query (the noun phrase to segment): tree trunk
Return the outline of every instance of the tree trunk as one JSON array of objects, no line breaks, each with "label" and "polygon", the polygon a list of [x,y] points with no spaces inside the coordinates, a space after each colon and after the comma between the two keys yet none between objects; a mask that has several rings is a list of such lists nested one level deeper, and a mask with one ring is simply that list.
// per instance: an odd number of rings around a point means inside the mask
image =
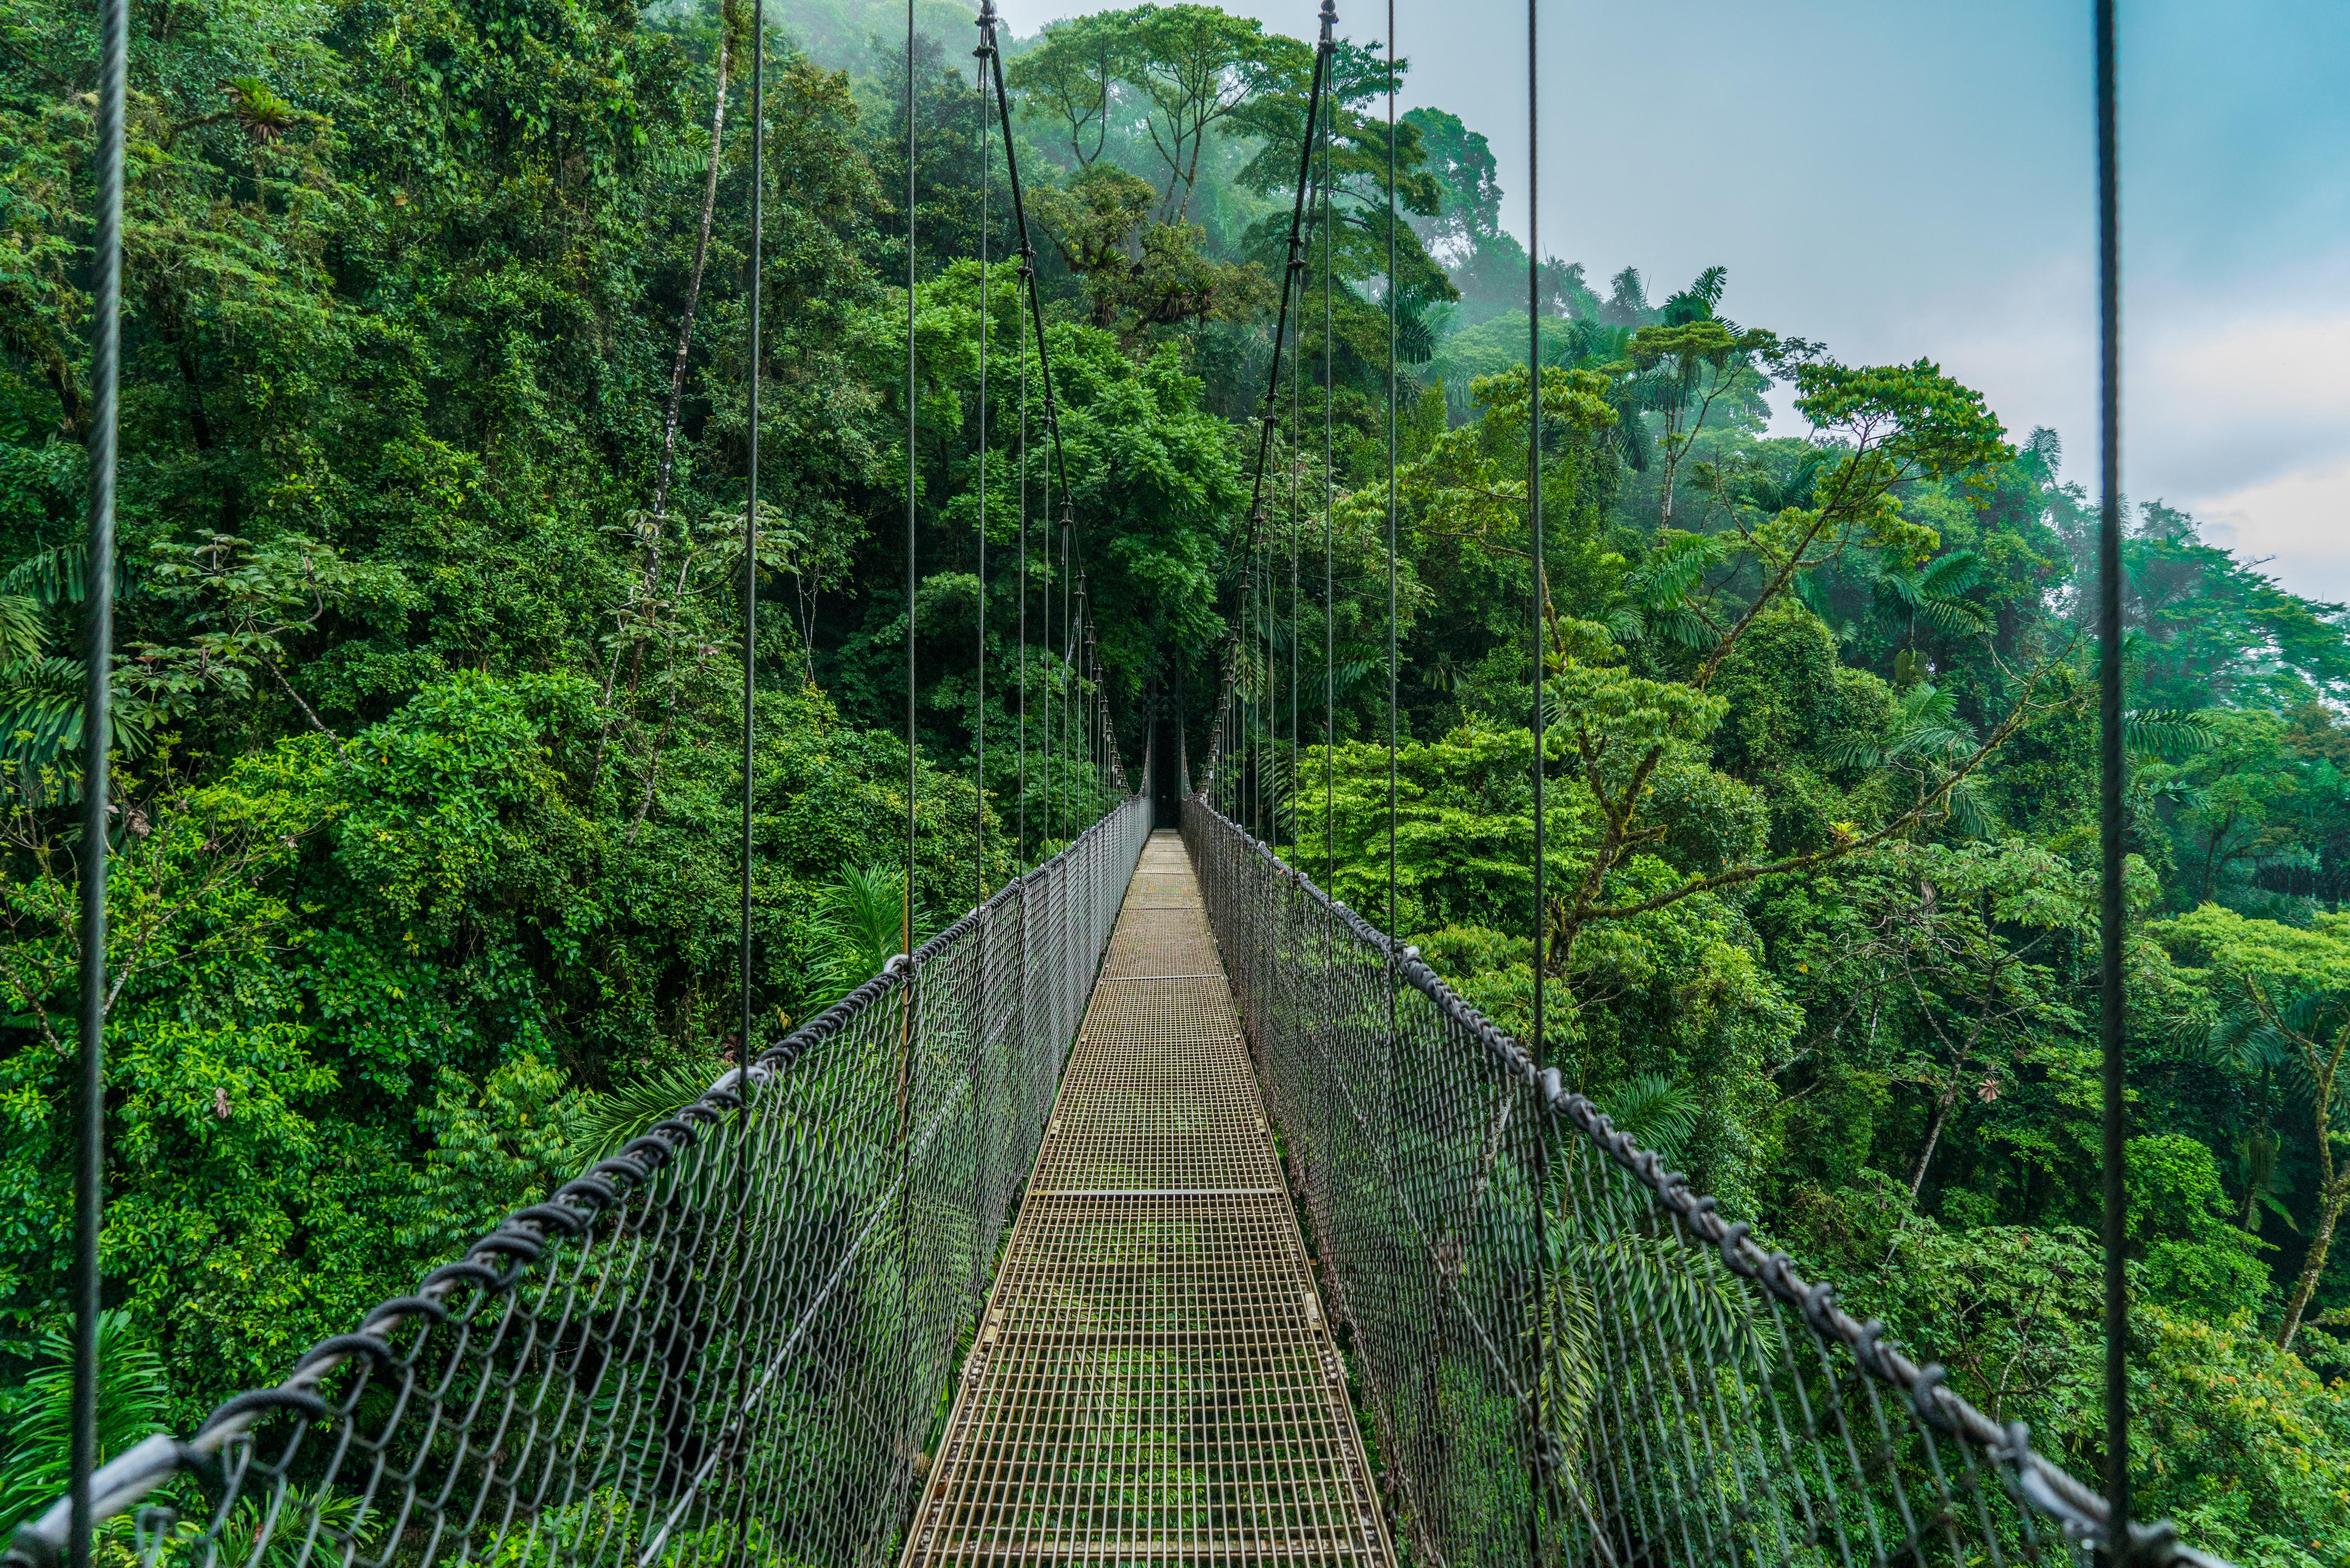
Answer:
[{"label": "tree trunk", "polygon": [[[2326,1055],[2313,1038],[2303,1037],[2299,1041],[2314,1088],[2312,1109],[2320,1169],[2320,1220],[2278,1333],[2279,1348],[2287,1348],[2314,1293],[2325,1263],[2332,1236],[2345,1203],[2350,1203],[2350,1175],[2337,1172],[2331,1138],[2331,1105],[2345,1052],[2350,1050],[2350,1024],[2345,1024]],[[2279,1023],[2274,1009],[2256,991],[2254,1002],[2272,1026]]]},{"label": "tree trunk", "polygon": [[[646,557],[639,587],[639,601],[650,607],[658,586],[662,523],[672,467],[684,376],[712,224],[722,156],[724,114],[731,61],[729,28],[722,8],[716,62],[716,84],[705,173],[705,187],[687,295],[672,363],[672,377],[664,415],[662,449],[657,471],[650,526],[645,541]],[[608,711],[591,770],[590,784],[598,778],[616,724],[609,711],[622,652],[617,638],[601,699]],[[632,694],[638,680],[639,661],[632,661],[629,685]]]},{"label": "tree trunk", "polygon": [[2328,1182],[2321,1190],[2320,1221],[2310,1246],[2281,1326],[2277,1342],[2281,1349],[2288,1349],[2321,1277],[2327,1258],[2331,1239],[2345,1203],[2350,1203],[2350,1178]]},{"label": "tree trunk", "polygon": [[1928,1141],[1918,1157],[1908,1185],[1909,1195],[1914,1208],[1929,1164],[1959,1096],[1959,1086],[1955,1081],[1938,1098],[1937,1109],[1930,1128]]},{"label": "tree trunk", "polygon": [[[672,364],[672,375],[665,415],[662,453],[657,474],[653,510],[656,523],[664,515],[681,407],[682,386],[712,224],[722,157],[723,121],[730,67],[728,30],[722,17],[716,63],[716,89],[705,174],[705,188],[688,290]],[[658,569],[659,532],[651,543],[657,558],[647,566],[647,583],[651,583]]]}]

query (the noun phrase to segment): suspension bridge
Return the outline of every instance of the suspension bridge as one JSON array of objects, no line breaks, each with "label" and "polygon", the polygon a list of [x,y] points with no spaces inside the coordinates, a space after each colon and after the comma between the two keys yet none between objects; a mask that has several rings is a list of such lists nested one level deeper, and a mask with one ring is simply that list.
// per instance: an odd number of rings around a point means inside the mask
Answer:
[{"label": "suspension bridge", "polygon": [[[297,1360],[280,1382],[229,1398],[190,1437],[155,1436],[98,1467],[81,1441],[73,1491],[21,1528],[7,1560],[21,1568],[86,1563],[102,1538],[154,1564],[773,1564],[836,1568],[1084,1563],[1556,1564],[2211,1563],[2162,1525],[2116,1520],[2115,1489],[2086,1484],[1951,1390],[1929,1345],[1902,1345],[1825,1284],[1638,1144],[1396,940],[1234,819],[1279,821],[1280,769],[1253,757],[1236,612],[1203,768],[1150,728],[1133,790],[1079,597],[1063,613],[1064,762],[1082,756],[1084,806],[1060,847],[919,946],[915,942],[840,1002],[728,1070],[706,1092]],[[1325,3],[1236,603],[1248,605],[1291,317],[1304,307],[1315,152],[1327,151],[1333,9]],[[109,0],[101,129],[99,427],[113,428],[124,11]],[[1068,562],[1073,525],[992,4],[981,11],[980,85],[1004,140],[1010,204]],[[97,1125],[85,1123],[81,1298],[84,1377],[94,1352]],[[111,521],[111,447],[93,481],[92,620],[103,649]],[[2111,9],[2098,9],[2111,388]],[[106,735],[104,660],[93,659],[88,734]],[[2116,822],[2118,730],[2109,691],[2107,830]],[[755,352],[746,554],[756,546]],[[85,1018],[85,1085],[94,1084],[100,1021]],[[1528,482],[1539,575],[1539,445]],[[105,810],[102,739],[87,794]]]}]

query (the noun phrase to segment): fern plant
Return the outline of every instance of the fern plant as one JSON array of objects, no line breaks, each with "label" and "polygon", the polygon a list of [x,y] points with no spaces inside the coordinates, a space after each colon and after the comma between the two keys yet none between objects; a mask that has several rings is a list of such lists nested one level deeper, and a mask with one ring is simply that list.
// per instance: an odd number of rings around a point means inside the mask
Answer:
[{"label": "fern plant", "polygon": [[1976,731],[1959,713],[1954,694],[1923,681],[1896,694],[1891,719],[1878,734],[1849,733],[1837,737],[1827,749],[1831,766],[1861,769],[1890,768],[1914,775],[1922,792],[1945,791],[1949,824],[1961,833],[1976,836],[1989,830],[1990,819],[1977,774],[1953,778],[1980,745]]},{"label": "fern plant", "polygon": [[[86,550],[78,543],[39,552],[0,576],[0,769],[13,771],[20,787],[37,799],[55,793],[78,799],[78,774],[61,774],[59,764],[81,748],[83,729],[85,660],[51,652],[51,629],[60,607],[78,605],[84,597]],[[151,703],[122,689],[118,676],[110,707],[110,746],[134,757],[149,749],[155,716]],[[132,586],[128,576],[119,576],[116,592],[121,597]]]},{"label": "fern plant", "polygon": [[702,1096],[724,1070],[715,1061],[693,1060],[649,1068],[589,1098],[578,1115],[575,1134],[578,1165],[583,1168],[617,1153],[620,1147]]},{"label": "fern plant", "polygon": [[844,867],[833,886],[825,892],[812,928],[811,999],[819,1006],[828,1006],[876,974],[902,947],[906,909],[904,876],[900,869],[878,864]]},{"label": "fern plant", "polygon": [[[0,1539],[12,1534],[18,1523],[39,1513],[66,1491],[69,1478],[73,1357],[68,1325],[56,1323],[43,1332],[0,1462]],[[164,1428],[170,1397],[160,1356],[131,1327],[127,1312],[118,1309],[101,1313],[98,1328],[97,1449],[101,1465]]]},{"label": "fern plant", "polygon": [[[1767,1378],[1781,1359],[1746,1287],[1670,1231],[1644,1191],[1627,1178],[1588,1179],[1607,1162],[1602,1156],[1596,1167],[1561,1158],[1549,1167],[1545,1201],[1553,1219],[1544,1230],[1550,1263],[1540,1314],[1543,1392],[1553,1431],[1571,1456],[1590,1441],[1592,1419],[1603,1393],[1638,1398],[1641,1375],[1613,1365],[1614,1351],[1646,1323],[1664,1322],[1709,1347],[1707,1359],[1713,1364],[1752,1366]],[[1669,1168],[1697,1123],[1700,1102],[1686,1086],[1663,1073],[1638,1074],[1606,1096],[1613,1124],[1655,1152]]]},{"label": "fern plant", "polygon": [[1626,580],[1628,599],[1607,613],[1603,623],[1617,642],[1633,643],[1655,636],[1681,648],[1710,649],[1720,633],[1693,601],[1704,585],[1705,574],[1722,558],[1724,535],[1668,531]]},{"label": "fern plant", "polygon": [[1887,620],[1903,623],[1905,646],[1896,661],[1896,684],[1908,685],[1923,677],[1923,662],[1915,646],[1919,622],[1953,638],[1989,634],[1995,623],[1988,611],[1963,597],[1978,583],[1982,570],[1980,558],[1971,551],[1960,548],[1918,566],[1879,566],[1871,586],[1878,614]]}]

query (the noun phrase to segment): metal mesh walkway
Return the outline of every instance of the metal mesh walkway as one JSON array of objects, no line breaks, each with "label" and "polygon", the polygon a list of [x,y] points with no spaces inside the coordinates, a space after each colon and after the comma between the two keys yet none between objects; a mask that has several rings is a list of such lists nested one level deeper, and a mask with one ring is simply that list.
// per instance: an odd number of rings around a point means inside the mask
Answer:
[{"label": "metal mesh walkway", "polygon": [[1228,986],[1180,838],[1153,834],[1128,893],[907,1546],[906,1563],[1180,1562],[1386,1564],[1390,1556],[1335,1345],[1315,1290]]}]

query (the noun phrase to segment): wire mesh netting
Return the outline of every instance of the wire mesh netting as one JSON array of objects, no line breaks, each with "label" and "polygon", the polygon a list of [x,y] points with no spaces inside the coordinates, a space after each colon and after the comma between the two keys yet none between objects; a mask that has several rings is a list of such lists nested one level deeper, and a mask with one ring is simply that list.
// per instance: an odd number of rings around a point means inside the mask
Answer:
[{"label": "wire mesh netting", "polygon": [[[1984,1563],[2087,1560],[2106,1519],[2103,1499],[2033,1450],[2023,1427],[1998,1425],[1945,1386],[1942,1369],[1897,1350],[1877,1321],[1856,1321],[1834,1299],[1624,1134],[1398,946],[1195,794],[1183,803],[1183,828],[1270,1107],[1314,1230],[1332,1310],[1347,1326],[1404,1538],[1434,1564]],[[2132,1562],[2210,1563],[2157,1526],[2145,1528]]]},{"label": "wire mesh netting", "polygon": [[[353,1332],[314,1345],[283,1384],[230,1398],[192,1440],[151,1438],[92,1478],[97,1517],[137,1510],[137,1547],[147,1561],[192,1564],[679,1564],[739,1561],[850,1567],[889,1559],[920,1487],[922,1449],[941,1416],[958,1345],[983,1301],[998,1241],[1028,1175],[1096,971],[1149,826],[1149,804],[1127,798],[1073,844],[699,1098],[426,1277],[416,1293],[381,1303]],[[68,1525],[63,1503],[20,1531],[9,1560],[46,1567],[58,1562]]]}]

